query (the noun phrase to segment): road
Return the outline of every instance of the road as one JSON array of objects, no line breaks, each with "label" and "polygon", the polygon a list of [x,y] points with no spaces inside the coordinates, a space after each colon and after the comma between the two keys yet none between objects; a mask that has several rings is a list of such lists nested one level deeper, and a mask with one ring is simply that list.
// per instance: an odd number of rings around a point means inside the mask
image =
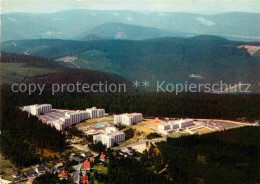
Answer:
[{"label": "road", "polygon": [[75,166],[73,166],[74,170],[75,170],[73,174],[73,183],[79,184],[80,180],[80,170],[83,164],[84,163],[81,163]]},{"label": "road", "polygon": [[89,149],[87,143],[85,146],[78,144],[72,144],[70,145],[78,149],[83,151],[88,152],[91,150]]}]

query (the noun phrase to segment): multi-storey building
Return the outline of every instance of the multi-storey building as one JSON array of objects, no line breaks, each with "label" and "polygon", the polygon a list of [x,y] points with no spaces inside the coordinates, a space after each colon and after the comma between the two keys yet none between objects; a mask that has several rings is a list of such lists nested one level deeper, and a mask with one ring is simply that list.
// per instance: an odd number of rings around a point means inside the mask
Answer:
[{"label": "multi-storey building", "polygon": [[24,111],[26,111],[31,114],[37,116],[41,114],[43,114],[51,111],[52,109],[52,105],[50,104],[42,104],[40,105],[36,104],[34,105],[25,106],[21,109]]},{"label": "multi-storey building", "polygon": [[122,123],[123,124],[129,126],[133,125],[135,123],[142,121],[142,114],[140,113],[130,113],[132,114],[124,113],[126,114],[114,115],[114,124]]},{"label": "multi-storey building", "polygon": [[87,108],[86,111],[87,112],[90,114],[90,118],[94,118],[103,117],[105,114],[105,110],[103,109],[98,109],[95,107],[91,107],[93,108]]},{"label": "multi-storey building", "polygon": [[96,109],[95,107],[88,109],[85,110],[87,111],[79,110],[75,111],[65,110],[60,110],[56,109],[52,111],[52,105],[50,104],[45,104],[39,105],[38,104],[34,105],[26,106],[22,107],[22,111],[26,111],[31,114],[34,115],[38,116],[38,117],[42,122],[54,127],[58,130],[64,131],[65,128],[70,126],[76,123],[78,123],[84,120],[91,118],[103,117],[105,114],[105,110],[103,109]]},{"label": "multi-storey building", "polygon": [[108,147],[106,148],[113,147],[115,143],[121,142],[125,140],[125,133],[120,131],[117,131],[117,129],[113,127],[110,127],[106,128],[106,133],[102,134],[98,134],[93,136],[93,142],[96,143],[101,142],[105,145]]}]

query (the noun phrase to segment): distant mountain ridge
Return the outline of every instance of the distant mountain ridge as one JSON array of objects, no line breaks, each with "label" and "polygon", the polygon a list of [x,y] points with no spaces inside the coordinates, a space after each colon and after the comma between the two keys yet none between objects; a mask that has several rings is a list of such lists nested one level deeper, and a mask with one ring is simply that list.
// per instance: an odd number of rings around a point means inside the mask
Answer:
[{"label": "distant mountain ridge", "polygon": [[32,39],[48,38],[53,39],[72,39],[79,35],[105,23],[114,22],[145,27],[154,28],[171,32],[184,33],[190,33],[193,35],[198,35],[205,34],[222,36],[233,40],[254,41],[260,40],[259,36],[260,24],[260,14],[254,13],[235,12],[212,15],[206,15],[190,13],[160,12],[148,12],[122,11],[84,10],[69,10],[60,12],[45,14],[12,13],[1,15],[2,24],[1,41],[11,40]]},{"label": "distant mountain ridge", "polygon": [[197,82],[219,82],[221,81],[233,84],[240,82],[245,83],[256,83],[260,81],[260,58],[256,56],[250,55],[247,49],[237,46],[251,43],[229,41],[224,38],[213,36],[207,36],[197,36],[189,38],[169,37],[160,38],[137,41],[131,40],[117,40],[113,39],[109,40],[80,41],[43,39],[35,40],[30,40],[10,41],[2,43],[2,51],[21,54],[25,54],[35,55],[55,60],[66,60],[63,58],[73,58],[73,64],[71,67],[79,66],[78,67],[118,74],[130,80],[148,80],[152,83],[159,81],[164,81],[178,83],[186,81],[199,83]]},{"label": "distant mountain ridge", "polygon": [[119,39],[136,40],[140,40],[156,38],[165,37],[186,37],[189,35],[186,33],[179,33],[167,31],[164,31],[159,29],[147,27],[133,25],[118,23],[112,22],[108,22],[110,23],[105,23],[93,28],[90,30],[76,37],[79,40],[87,41],[90,40],[111,39]]}]

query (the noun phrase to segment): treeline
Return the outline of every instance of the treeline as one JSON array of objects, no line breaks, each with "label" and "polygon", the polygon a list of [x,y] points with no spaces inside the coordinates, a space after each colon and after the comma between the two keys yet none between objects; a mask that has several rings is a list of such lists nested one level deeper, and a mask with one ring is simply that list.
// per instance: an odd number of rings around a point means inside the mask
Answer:
[{"label": "treeline", "polygon": [[14,63],[22,63],[28,66],[38,67],[43,68],[53,68],[62,67],[56,62],[54,62],[50,60],[36,56],[21,55],[12,53],[1,52],[1,58],[0,56],[1,62]]},{"label": "treeline", "polygon": [[111,159],[110,162],[108,169],[108,181],[107,181],[103,183],[116,184],[121,184],[123,183],[128,184],[132,183],[139,184],[149,183],[150,184],[163,184],[172,183],[163,176],[158,174],[154,174],[152,170],[149,170],[142,164],[138,160],[130,158],[122,158],[120,159]]},{"label": "treeline", "polygon": [[27,112],[23,112],[13,103],[13,100],[4,98],[3,99],[4,95],[2,95],[1,102],[1,137],[1,152],[4,156],[12,161],[15,165],[20,166],[28,166],[39,162],[39,153],[43,152],[45,148],[54,150],[59,151],[65,146],[65,135],[58,131],[54,128],[47,125],[39,121],[37,117],[33,116],[29,116]]},{"label": "treeline", "polygon": [[187,117],[192,118],[203,118],[214,119],[212,118],[223,119],[236,120],[239,118],[244,118],[250,120],[260,119],[260,95],[247,94],[245,95],[230,95],[226,94],[224,95],[196,93],[184,93],[177,95],[170,93],[144,92],[130,93],[58,93],[53,95],[48,91],[44,91],[42,95],[35,93],[30,96],[24,93],[11,93],[10,90],[5,89],[3,93],[3,99],[7,100],[8,102],[18,106],[27,105],[37,103],[51,103],[54,108],[75,109],[87,109],[85,108],[94,106],[104,108],[107,112],[112,113],[139,112],[143,113],[145,117],[176,117],[183,118]]},{"label": "treeline", "polygon": [[34,146],[25,142],[25,140],[21,138],[17,135],[4,131],[3,130],[0,137],[1,153],[6,159],[10,159],[11,162],[17,166],[29,166],[40,161],[40,158],[38,154],[36,154],[36,150]]},{"label": "treeline", "polygon": [[159,151],[156,148],[146,153],[146,157],[141,159],[144,163],[153,165],[156,167],[162,168],[166,167],[166,170],[163,174],[170,178],[177,183],[260,183],[260,176],[259,172],[260,168],[260,127],[244,127],[241,128],[199,136],[186,136],[176,139],[168,138],[166,142],[161,142],[157,144]]}]

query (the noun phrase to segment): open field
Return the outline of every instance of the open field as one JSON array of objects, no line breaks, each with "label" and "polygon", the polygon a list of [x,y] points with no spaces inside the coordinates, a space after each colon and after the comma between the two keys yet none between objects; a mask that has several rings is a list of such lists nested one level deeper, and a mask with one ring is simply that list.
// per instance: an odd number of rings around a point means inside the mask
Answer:
[{"label": "open field", "polygon": [[42,68],[31,67],[25,66],[21,63],[1,63],[0,66],[1,70],[0,75],[1,84],[8,84],[19,81],[24,80],[28,79],[27,78],[39,75],[41,75],[49,73],[54,72],[54,69]]},{"label": "open field", "polygon": [[149,124],[147,122],[151,120],[145,120],[141,122],[136,123],[138,124],[132,126],[132,128],[136,130],[137,132],[141,132],[142,134],[142,131],[145,135],[149,135],[148,134],[156,132],[156,131],[151,129]]},{"label": "open field", "polygon": [[113,121],[113,116],[104,116],[106,117],[98,118],[89,119],[83,122],[77,124],[76,127],[79,129],[85,128],[87,126],[103,122]]},{"label": "open field", "polygon": [[200,135],[203,134],[210,133],[214,132],[214,131],[208,128],[205,127],[201,128],[200,128],[192,131]]},{"label": "open field", "polygon": [[99,165],[95,166],[91,169],[96,170],[97,170],[99,174],[100,173],[107,174],[108,168],[102,165]]}]

